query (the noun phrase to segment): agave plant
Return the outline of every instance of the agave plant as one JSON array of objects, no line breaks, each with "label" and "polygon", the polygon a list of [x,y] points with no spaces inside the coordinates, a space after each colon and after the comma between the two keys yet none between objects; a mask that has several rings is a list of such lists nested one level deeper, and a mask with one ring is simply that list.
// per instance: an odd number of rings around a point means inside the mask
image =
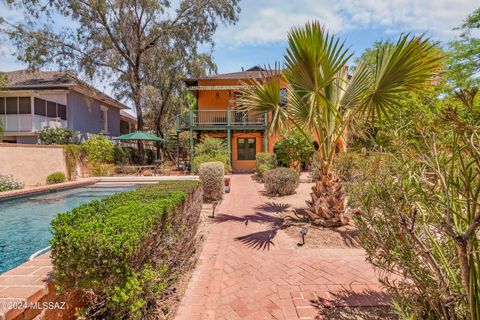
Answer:
[{"label": "agave plant", "polygon": [[[402,35],[395,44],[387,43],[382,46],[378,53],[376,62],[373,67],[361,62],[350,78],[347,65],[352,54],[342,41],[334,35],[329,33],[317,22],[311,22],[300,28],[293,28],[288,35],[288,45],[283,69],[276,67],[265,72],[261,79],[253,80],[253,85],[246,88],[242,93],[241,102],[245,108],[254,111],[271,112],[271,121],[269,130],[273,133],[289,126],[295,126],[305,133],[311,133],[319,146],[315,156],[320,175],[313,190],[311,201],[307,201],[309,209],[307,213],[314,224],[330,227],[340,226],[347,223],[356,211],[348,209],[345,192],[332,167],[333,160],[336,154],[345,149],[345,141],[347,134],[359,119],[371,121],[381,121],[387,117],[393,108],[397,108],[406,92],[429,90],[440,73],[442,57],[428,39],[421,36]],[[287,82],[285,100],[281,95],[282,81]]]}]

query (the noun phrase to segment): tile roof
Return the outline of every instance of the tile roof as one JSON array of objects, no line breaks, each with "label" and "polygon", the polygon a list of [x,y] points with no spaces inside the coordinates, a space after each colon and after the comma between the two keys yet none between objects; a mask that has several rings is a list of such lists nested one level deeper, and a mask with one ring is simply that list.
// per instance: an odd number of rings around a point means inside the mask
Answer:
[{"label": "tile roof", "polygon": [[36,89],[57,88],[80,89],[84,92],[88,92],[90,97],[109,103],[121,109],[129,109],[129,107],[111,97],[84,81],[80,79],[73,73],[66,71],[39,71],[18,70],[4,73],[7,77],[8,81],[6,88],[11,90],[28,89]]},{"label": "tile roof", "polygon": [[184,79],[187,84],[201,80],[242,80],[255,79],[259,79],[268,72],[270,72],[258,66],[249,69],[245,71],[238,72],[226,73],[195,78],[189,79]]}]

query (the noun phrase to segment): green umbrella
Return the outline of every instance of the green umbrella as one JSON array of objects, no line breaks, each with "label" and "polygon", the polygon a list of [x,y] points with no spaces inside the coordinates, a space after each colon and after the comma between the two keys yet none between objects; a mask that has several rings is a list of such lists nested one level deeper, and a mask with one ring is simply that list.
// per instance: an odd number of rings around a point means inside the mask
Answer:
[{"label": "green umbrella", "polygon": [[137,140],[150,141],[163,141],[165,140],[161,138],[151,134],[141,131],[137,131],[132,133],[127,134],[117,137],[113,138],[113,140],[118,140],[123,141],[134,140],[139,141]]}]

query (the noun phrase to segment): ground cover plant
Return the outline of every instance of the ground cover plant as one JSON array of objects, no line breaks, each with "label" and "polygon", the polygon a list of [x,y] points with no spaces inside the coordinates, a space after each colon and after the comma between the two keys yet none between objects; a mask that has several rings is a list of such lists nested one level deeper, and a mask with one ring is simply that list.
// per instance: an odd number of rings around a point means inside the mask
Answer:
[{"label": "ground cover plant", "polygon": [[8,175],[4,175],[0,174],[0,192],[8,191],[12,190],[21,189],[24,187],[24,184],[15,180],[12,176]]},{"label": "ground cover plant", "polygon": [[61,183],[66,181],[66,177],[64,173],[62,172],[55,172],[47,176],[46,180],[47,184],[54,184]]},{"label": "ground cover plant", "polygon": [[66,213],[59,214],[52,222],[53,237],[51,241],[55,280],[60,290],[79,290],[84,293],[88,303],[83,312],[88,318],[133,319],[144,319],[152,316],[152,312],[158,308],[157,301],[159,301],[188,263],[195,249],[196,240],[195,236],[199,220],[202,200],[202,192],[198,181],[167,181],[158,184],[140,187],[134,191],[118,194],[85,204]]}]

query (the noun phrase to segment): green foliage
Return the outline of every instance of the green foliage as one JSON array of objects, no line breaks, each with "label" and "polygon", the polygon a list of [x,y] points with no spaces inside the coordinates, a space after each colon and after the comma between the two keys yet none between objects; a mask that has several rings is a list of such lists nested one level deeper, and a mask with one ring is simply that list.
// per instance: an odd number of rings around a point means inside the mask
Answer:
[{"label": "green foliage", "polygon": [[207,137],[202,140],[202,142],[196,145],[193,159],[192,164],[194,173],[198,173],[201,164],[207,162],[220,162],[224,163],[226,173],[231,172],[231,168],[229,164],[229,154],[228,147],[224,139]]},{"label": "green foliage", "polygon": [[356,224],[359,229],[361,242],[367,253],[367,259],[377,268],[383,271],[381,280],[393,297],[395,308],[402,316],[417,319],[477,319],[480,314],[480,258],[479,254],[480,242],[478,236],[480,216],[478,205],[480,198],[480,169],[478,109],[471,105],[454,105],[446,102],[442,109],[430,114],[430,119],[421,118],[407,126],[399,127],[392,139],[387,153],[379,153],[367,156],[356,155],[353,179],[346,182],[353,205],[361,207],[362,214],[356,218]]},{"label": "green foliage", "polygon": [[133,191],[114,195],[82,205],[66,213],[58,214],[52,222],[53,237],[51,241],[55,280],[61,290],[76,289],[86,292],[91,299],[87,305],[87,315],[91,313],[100,318],[121,319],[143,319],[150,312],[155,300],[162,295],[175,278],[181,267],[191,256],[201,208],[201,194],[198,181],[167,181],[158,184],[140,187]]},{"label": "green foliage", "polygon": [[43,128],[39,133],[39,138],[43,144],[48,145],[62,145],[73,144],[77,142],[76,136],[75,132],[72,131],[66,128]]},{"label": "green foliage", "polygon": [[53,184],[62,183],[66,181],[66,177],[64,173],[62,172],[55,172],[47,176],[46,183],[49,184]]},{"label": "green foliage", "polygon": [[8,191],[12,190],[21,189],[24,187],[24,184],[16,181],[13,177],[8,175],[4,175],[0,174],[0,192]]},{"label": "green foliage", "polygon": [[202,184],[204,195],[204,201],[209,202],[218,201],[223,198],[224,188],[224,164],[221,162],[207,162],[201,164],[199,170],[199,177]]},{"label": "green foliage", "polygon": [[285,131],[282,135],[282,140],[276,143],[274,150],[278,160],[280,164],[286,166],[301,169],[301,166],[306,164],[311,158],[315,151],[315,150],[312,144],[313,139],[309,134],[307,139],[301,131],[295,128],[295,129]]},{"label": "green foliage", "polygon": [[100,134],[101,135],[89,135],[89,138],[81,144],[84,151],[86,155],[87,160],[92,164],[109,163],[113,162],[114,158],[114,147],[113,143],[104,136]]},{"label": "green foliage", "polygon": [[269,170],[274,169],[277,167],[277,158],[276,154],[266,152],[256,153],[256,172],[257,174],[260,179],[262,178],[264,173],[265,173]]},{"label": "green foliage", "polygon": [[111,176],[115,172],[115,168],[113,164],[101,163],[92,163],[89,165],[89,169],[91,176],[96,177],[100,177]]},{"label": "green foliage", "polygon": [[299,184],[299,176],[297,172],[293,169],[280,167],[280,168],[273,169],[266,172],[263,179],[265,184],[265,190],[267,194],[275,196],[281,196],[293,194],[295,193],[295,191]]}]

